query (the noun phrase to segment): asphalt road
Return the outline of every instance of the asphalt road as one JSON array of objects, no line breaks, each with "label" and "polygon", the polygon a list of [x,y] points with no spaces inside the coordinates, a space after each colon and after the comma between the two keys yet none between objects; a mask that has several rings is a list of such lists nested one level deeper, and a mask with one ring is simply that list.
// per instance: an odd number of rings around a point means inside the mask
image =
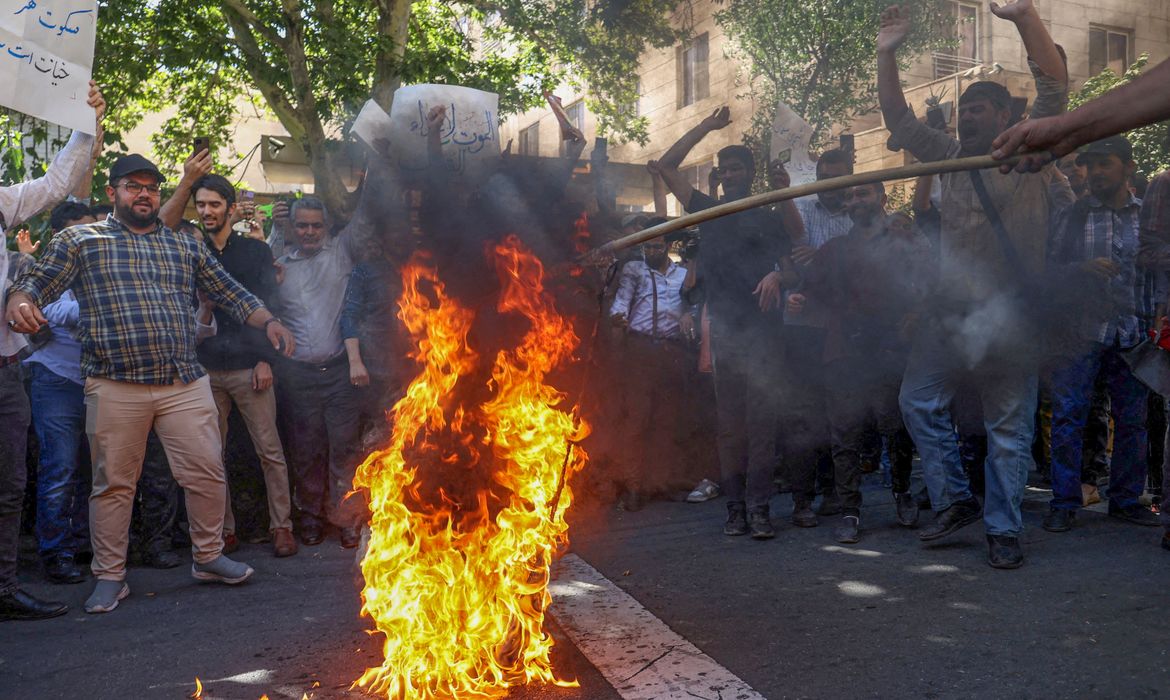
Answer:
[{"label": "asphalt road", "polygon": [[[767,698],[941,698],[1166,697],[1170,692],[1170,668],[1165,623],[1170,604],[1170,555],[1156,547],[1160,530],[1126,525],[1097,512],[1084,512],[1075,531],[1057,536],[1039,529],[1042,503],[1027,503],[1024,568],[998,572],[985,565],[983,532],[975,525],[930,548],[895,525],[889,495],[878,491],[863,512],[864,540],[851,548],[833,544],[828,526],[803,531],[786,523],[787,498],[773,500],[779,536],[768,543],[721,535],[723,500],[693,505],[661,501],[635,513],[583,508],[574,516],[573,551],[685,638]],[[91,583],[65,587],[44,585],[31,561],[21,574],[35,591],[67,600],[75,608],[67,616],[39,623],[0,623],[0,700],[188,698],[197,675],[205,683],[205,699],[352,698],[367,697],[348,687],[380,654],[360,616],[350,554],[329,541],[289,559],[274,559],[262,545],[242,546],[240,556],[258,568],[254,582],[235,588],[197,584],[183,568],[166,571],[131,569],[132,595],[111,615],[89,616],[79,611]],[[535,687],[516,689],[509,698],[606,700],[620,696],[568,639],[553,620],[557,669],[582,683],[578,689]]]}]

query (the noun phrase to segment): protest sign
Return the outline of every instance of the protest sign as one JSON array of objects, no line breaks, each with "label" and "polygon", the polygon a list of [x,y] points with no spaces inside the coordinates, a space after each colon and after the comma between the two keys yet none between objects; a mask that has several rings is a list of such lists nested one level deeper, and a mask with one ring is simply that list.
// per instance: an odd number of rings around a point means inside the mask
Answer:
[{"label": "protest sign", "polygon": [[427,166],[427,139],[429,135],[426,117],[431,108],[440,105],[446,106],[446,119],[439,134],[445,166],[451,174],[472,179],[480,179],[490,174],[500,153],[498,126],[498,95],[460,86],[423,84],[400,87],[395,93],[390,114],[390,144],[392,157],[403,172],[424,170]]},{"label": "protest sign", "polygon": [[374,150],[380,152],[392,141],[393,123],[383,109],[374,100],[367,100],[351,128],[351,132]]},{"label": "protest sign", "polygon": [[0,0],[0,104],[32,116],[86,133],[94,133],[95,115],[87,100],[93,62],[98,6],[97,0]]},{"label": "protest sign", "polygon": [[816,163],[809,158],[809,145],[813,134],[811,127],[782,101],[777,103],[777,111],[773,122],[770,155],[773,161],[785,159],[780,157],[785,151],[789,156],[785,166],[791,178],[791,184],[795,186],[816,181]]}]

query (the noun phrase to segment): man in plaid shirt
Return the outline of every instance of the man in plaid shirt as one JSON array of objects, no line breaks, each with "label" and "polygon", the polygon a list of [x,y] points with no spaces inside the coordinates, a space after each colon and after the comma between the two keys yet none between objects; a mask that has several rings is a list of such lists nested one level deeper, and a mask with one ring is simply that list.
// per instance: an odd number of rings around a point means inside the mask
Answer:
[{"label": "man in plaid shirt", "polygon": [[114,205],[114,214],[105,221],[66,229],[53,238],[40,261],[16,281],[8,298],[7,319],[12,330],[32,334],[46,322],[39,308],[71,288],[78,300],[88,432],[95,472],[91,499],[92,571],[98,583],[85,606],[87,613],[110,612],[130,593],[124,579],[127,541],[136,483],[141,472],[147,434],[153,428],[165,447],[177,482],[185,489],[196,579],[236,584],[247,580],[254,571],[246,564],[228,559],[221,551],[226,490],[216,409],[207,375],[196,359],[194,301],[197,288],[241,323],[264,329],[270,342],[292,353],[293,336],[260,302],[229,275],[199,239],[168,229],[158,220],[161,172],[141,155],[122,156],[111,169],[106,193]]},{"label": "man in plaid shirt", "polygon": [[1157,526],[1157,516],[1137,502],[1146,482],[1146,412],[1148,389],[1133,375],[1121,352],[1140,344],[1154,321],[1154,306],[1164,295],[1152,274],[1138,264],[1140,203],[1126,187],[1135,168],[1130,142],[1119,135],[1083,147],[1076,161],[1088,169],[1090,196],[1062,212],[1054,226],[1051,256],[1058,265],[1076,265],[1101,280],[1103,296],[1108,299],[1109,317],[1087,322],[1082,334],[1089,346],[1054,368],[1052,375],[1052,469],[1053,497],[1042,527],[1051,532],[1069,531],[1082,504],[1081,477],[1083,435],[1094,382],[1099,375],[1106,386],[1115,427],[1109,490],[1109,515],[1140,525]]}]

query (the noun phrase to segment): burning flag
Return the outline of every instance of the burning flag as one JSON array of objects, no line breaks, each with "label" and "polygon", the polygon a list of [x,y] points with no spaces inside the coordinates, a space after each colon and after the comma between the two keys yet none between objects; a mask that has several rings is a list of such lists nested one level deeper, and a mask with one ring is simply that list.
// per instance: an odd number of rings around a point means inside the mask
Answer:
[{"label": "burning flag", "polygon": [[563,404],[563,395],[544,381],[549,372],[570,358],[579,341],[568,320],[559,315],[543,286],[543,264],[512,235],[487,250],[500,284],[496,310],[504,327],[518,329],[519,344],[499,350],[489,366],[469,341],[476,315],[447,294],[436,270],[421,253],[404,267],[399,316],[412,337],[420,372],[393,409],[390,445],[368,457],[356,472],[355,487],[368,490],[371,515],[370,543],[362,564],[365,581],[363,610],[385,637],[383,665],[367,670],[356,684],[388,697],[496,697],[515,685],[537,682],[573,685],[557,678],[550,665],[551,639],[543,629],[550,566],[558,547],[568,540],[564,516],[572,498],[565,481],[585,464],[586,455],[575,444],[587,430]]}]

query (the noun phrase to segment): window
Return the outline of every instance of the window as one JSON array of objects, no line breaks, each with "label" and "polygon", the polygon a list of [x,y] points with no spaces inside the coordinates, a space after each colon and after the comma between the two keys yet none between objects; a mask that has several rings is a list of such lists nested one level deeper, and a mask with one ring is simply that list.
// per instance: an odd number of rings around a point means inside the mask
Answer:
[{"label": "window", "polygon": [[620,113],[624,116],[635,118],[640,117],[640,101],[642,85],[640,79],[638,79],[634,90],[635,98],[629,102],[620,106]]},{"label": "window", "polygon": [[519,154],[527,156],[539,156],[539,122],[535,122],[530,126],[520,131],[519,137]]},{"label": "window", "polygon": [[690,105],[709,97],[708,54],[708,35],[705,33],[677,48],[678,80],[679,87],[678,96],[679,107]]},{"label": "window", "polygon": [[1089,72],[1091,76],[1097,75],[1107,68],[1117,75],[1122,75],[1133,61],[1130,52],[1131,43],[1130,32],[1099,27],[1090,27],[1089,34]]},{"label": "window", "polygon": [[[584,134],[584,119],[585,109],[582,101],[579,100],[565,108],[565,114],[570,125],[576,128]],[[560,142],[560,154],[564,156],[567,142],[563,138]]]},{"label": "window", "polygon": [[714,166],[714,161],[709,161],[682,168],[679,171],[691,186],[695,189],[705,194],[709,194],[709,178]]},{"label": "window", "polygon": [[951,0],[949,4],[951,10],[944,21],[948,24],[941,30],[956,42],[951,53],[936,52],[932,55],[935,79],[940,78],[962,71],[979,64],[979,55],[980,19],[981,5],[973,3]]}]

